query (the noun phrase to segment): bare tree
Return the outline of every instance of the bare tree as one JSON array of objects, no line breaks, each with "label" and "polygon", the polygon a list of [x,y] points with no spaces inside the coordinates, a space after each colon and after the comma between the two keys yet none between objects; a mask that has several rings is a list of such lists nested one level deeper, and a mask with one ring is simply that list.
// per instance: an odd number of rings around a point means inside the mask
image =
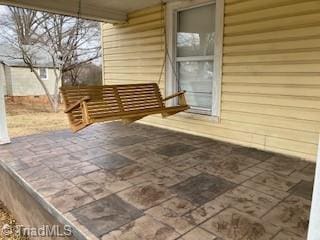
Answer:
[{"label": "bare tree", "polygon": [[[65,85],[66,76],[68,72],[78,72],[80,67],[100,57],[100,34],[99,23],[86,20],[59,15],[40,12],[13,7],[9,7],[9,13],[8,20],[0,23],[7,30],[0,33],[3,39],[5,39],[20,53],[19,55],[23,61],[32,71],[44,90],[48,98],[53,111],[57,112],[59,104],[59,84]],[[55,75],[55,85],[53,93],[51,94],[41,78],[38,71],[39,63],[39,54],[41,59],[41,52],[44,58],[50,58],[49,60]],[[76,85],[75,80],[71,84]],[[13,57],[17,58],[17,56],[6,56]]]},{"label": "bare tree", "polygon": [[83,71],[83,66],[79,65],[72,69],[73,70],[68,71],[69,73],[69,78],[67,73],[65,76],[66,76],[64,80],[64,82],[69,81],[69,83],[73,86],[78,85],[76,84],[81,84],[81,82],[79,82],[79,80],[80,76]]},{"label": "bare tree", "polygon": [[80,65],[72,70],[65,74],[65,78],[68,79],[69,83],[72,85],[92,85],[97,86],[102,85],[102,68],[101,66],[97,66],[96,64],[89,63],[87,64]]},{"label": "bare tree", "polygon": [[99,23],[82,19],[77,19],[59,15],[50,14],[50,18],[42,23],[46,38],[44,43],[49,49],[54,57],[60,61],[63,81],[66,72],[73,71],[78,72],[82,65],[86,64],[100,57],[100,32]]}]

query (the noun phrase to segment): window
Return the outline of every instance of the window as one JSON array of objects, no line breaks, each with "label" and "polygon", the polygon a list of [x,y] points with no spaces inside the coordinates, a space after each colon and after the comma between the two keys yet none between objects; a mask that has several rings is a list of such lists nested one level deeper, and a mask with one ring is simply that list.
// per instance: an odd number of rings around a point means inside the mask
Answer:
[{"label": "window", "polygon": [[47,80],[48,78],[48,69],[46,68],[39,68],[39,75],[42,81],[43,80]]},{"label": "window", "polygon": [[214,19],[215,7],[214,3],[209,5],[203,6],[177,12],[177,24],[176,47],[176,59],[178,76],[178,89],[185,90],[187,91],[186,96],[188,102],[194,112],[196,112],[211,115],[212,107],[212,86],[214,78],[213,79],[214,45]]},{"label": "window", "polygon": [[167,66],[168,71],[167,76],[168,81],[172,80],[172,83],[168,82],[168,93],[178,90],[186,90],[186,95],[187,101],[191,108],[189,112],[205,115],[216,116],[220,116],[220,92],[222,65],[222,47],[223,25],[223,1],[218,0],[205,3],[203,0],[196,0],[192,2],[178,3],[173,3],[168,5],[167,25],[173,30],[168,36],[169,50],[169,54],[175,61],[172,71],[171,66]]}]

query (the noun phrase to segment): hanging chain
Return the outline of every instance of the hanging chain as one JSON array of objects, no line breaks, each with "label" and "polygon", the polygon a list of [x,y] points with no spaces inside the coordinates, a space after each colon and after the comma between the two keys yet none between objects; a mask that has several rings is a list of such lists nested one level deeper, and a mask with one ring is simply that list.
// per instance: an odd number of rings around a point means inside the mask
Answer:
[{"label": "hanging chain", "polygon": [[167,59],[168,58],[171,68],[173,75],[174,73],[175,79],[173,80],[177,81],[178,77],[176,70],[176,68],[172,58],[169,53],[169,51],[167,41],[167,32],[165,18],[165,2],[162,0],[161,1],[161,19],[163,22],[163,26],[164,42],[162,39],[164,46],[164,51],[165,51],[163,64],[161,70],[158,82],[158,84],[160,84],[163,73],[163,71],[166,67]]},{"label": "hanging chain", "polygon": [[[164,11],[164,4],[161,0],[161,18],[163,29],[163,33],[161,28],[161,35],[165,34],[164,35],[164,37],[166,40],[166,29],[165,31],[166,26],[165,22],[164,18],[165,20]],[[166,52],[164,52],[164,57],[163,62],[160,73],[158,81],[158,84],[159,86],[162,78],[163,72],[165,70],[166,62]],[[162,37],[162,46],[164,46],[164,48],[166,48],[166,41],[165,39],[164,41]],[[166,51],[165,49],[163,50]]]},{"label": "hanging chain", "polygon": [[[76,30],[76,35],[78,38],[79,34],[80,26],[81,10],[82,4],[81,0],[78,0],[78,8],[77,15]],[[80,82],[78,82],[78,92],[80,96]]]}]

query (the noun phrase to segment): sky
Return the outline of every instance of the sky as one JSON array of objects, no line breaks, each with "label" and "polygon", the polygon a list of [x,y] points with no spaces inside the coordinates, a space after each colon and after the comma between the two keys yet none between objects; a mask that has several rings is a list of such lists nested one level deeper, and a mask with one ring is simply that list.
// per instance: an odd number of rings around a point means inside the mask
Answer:
[{"label": "sky", "polygon": [[[2,15],[6,12],[7,6],[1,5],[0,6],[0,19]],[[0,42],[4,41],[3,40],[0,35]]]},{"label": "sky", "polygon": [[6,6],[2,5],[0,5],[0,14],[4,13],[6,10]]},{"label": "sky", "polygon": [[[7,6],[3,5],[0,5],[0,18],[1,20],[1,15],[4,15],[7,11]],[[100,64],[101,59],[99,58],[95,60],[94,59],[94,63],[98,65]],[[1,33],[0,35],[0,43],[3,43],[5,40],[1,37]]]}]

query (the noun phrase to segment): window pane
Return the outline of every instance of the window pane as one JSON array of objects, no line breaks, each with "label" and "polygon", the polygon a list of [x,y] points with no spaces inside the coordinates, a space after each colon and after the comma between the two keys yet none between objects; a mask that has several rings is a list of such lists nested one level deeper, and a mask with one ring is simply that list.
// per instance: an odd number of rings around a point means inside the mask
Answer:
[{"label": "window pane", "polygon": [[191,108],[200,109],[211,111],[212,103],[212,93],[213,65],[213,61],[192,61],[188,62],[178,62],[179,76],[179,89],[187,91],[186,95],[187,101]]},{"label": "window pane", "polygon": [[215,26],[214,22],[215,16],[215,4],[204,6],[182,11],[178,13],[177,50],[177,57],[196,56],[203,56],[214,55],[214,36]]},{"label": "window pane", "polygon": [[47,77],[47,73],[46,68],[40,68],[39,70],[39,74],[41,79],[46,79]]}]

